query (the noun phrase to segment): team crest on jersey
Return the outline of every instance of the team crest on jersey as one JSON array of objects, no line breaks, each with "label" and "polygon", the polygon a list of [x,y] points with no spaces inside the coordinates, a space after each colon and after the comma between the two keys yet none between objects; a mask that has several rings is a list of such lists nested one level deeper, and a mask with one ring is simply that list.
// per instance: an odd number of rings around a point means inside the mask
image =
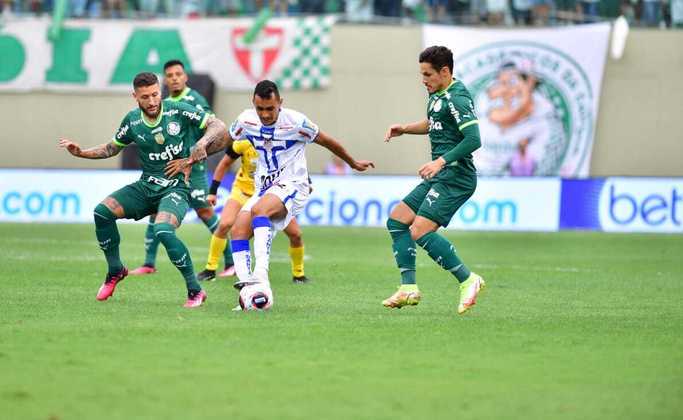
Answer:
[{"label": "team crest on jersey", "polygon": [[155,141],[160,145],[162,145],[165,141],[165,139],[162,133],[160,132],[158,133],[156,133],[154,137]]},{"label": "team crest on jersey", "polygon": [[440,99],[435,100],[432,105],[432,109],[434,112],[438,112],[441,110],[442,104],[442,100]]},{"label": "team crest on jersey", "polygon": [[[181,129],[179,124],[176,122],[171,122],[167,125],[166,129],[167,133],[172,136],[175,136],[179,134]],[[163,139],[162,142],[163,144]]]}]

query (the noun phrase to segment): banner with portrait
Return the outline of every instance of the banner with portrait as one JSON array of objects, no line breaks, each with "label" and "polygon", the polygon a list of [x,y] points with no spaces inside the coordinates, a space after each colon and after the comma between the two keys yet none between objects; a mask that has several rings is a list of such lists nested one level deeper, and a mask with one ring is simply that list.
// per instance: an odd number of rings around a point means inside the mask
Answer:
[{"label": "banner with portrait", "polygon": [[591,153],[594,140],[601,86],[606,59],[610,28],[608,22],[563,28],[523,30],[459,28],[426,24],[423,29],[423,46],[442,45],[452,49],[454,56],[454,76],[465,83],[473,98],[478,116],[482,146],[474,155],[475,163],[480,174],[488,175],[585,177],[589,175]]}]

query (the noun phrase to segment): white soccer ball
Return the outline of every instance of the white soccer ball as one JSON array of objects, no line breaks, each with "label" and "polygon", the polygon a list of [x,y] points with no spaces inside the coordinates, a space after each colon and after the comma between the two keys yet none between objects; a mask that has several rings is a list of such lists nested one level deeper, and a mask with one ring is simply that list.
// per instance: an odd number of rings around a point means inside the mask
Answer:
[{"label": "white soccer ball", "polygon": [[243,311],[254,310],[267,310],[273,305],[274,301],[273,294],[269,284],[265,283],[256,283],[254,284],[246,285],[239,291],[239,304]]}]

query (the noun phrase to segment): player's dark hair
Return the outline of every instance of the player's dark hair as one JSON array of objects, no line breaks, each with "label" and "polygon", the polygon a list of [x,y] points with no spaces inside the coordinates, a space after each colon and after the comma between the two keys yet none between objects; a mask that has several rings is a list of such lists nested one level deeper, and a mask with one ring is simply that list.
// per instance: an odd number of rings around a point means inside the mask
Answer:
[{"label": "player's dark hair", "polygon": [[147,72],[143,72],[136,75],[133,82],[133,87],[136,89],[140,87],[144,87],[153,85],[159,83],[157,76],[153,73]]},{"label": "player's dark hair", "polygon": [[173,59],[166,62],[163,67],[164,72],[170,67],[177,65],[180,65],[185,71],[185,68],[183,62],[177,59]]},{"label": "player's dark hair", "polygon": [[254,96],[258,96],[264,99],[270,99],[271,95],[275,95],[275,97],[279,99],[280,97],[279,91],[277,85],[273,82],[269,80],[262,80],[256,84],[254,91]]},{"label": "player's dark hair", "polygon": [[438,72],[444,67],[448,67],[449,71],[453,73],[453,55],[450,49],[444,46],[431,46],[422,51],[419,56],[419,63],[429,63]]}]

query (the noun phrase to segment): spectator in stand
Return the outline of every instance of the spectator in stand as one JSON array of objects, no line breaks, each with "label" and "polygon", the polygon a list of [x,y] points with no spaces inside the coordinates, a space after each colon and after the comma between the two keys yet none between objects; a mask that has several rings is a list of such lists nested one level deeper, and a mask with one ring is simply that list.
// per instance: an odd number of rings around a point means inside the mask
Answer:
[{"label": "spectator in stand", "polygon": [[447,13],[446,9],[448,4],[448,0],[426,0],[428,13],[428,18],[430,22],[446,22]]},{"label": "spectator in stand", "polygon": [[580,5],[581,5],[582,19],[583,23],[590,23],[598,21],[599,11],[599,0],[581,0]]},{"label": "spectator in stand", "polygon": [[320,14],[324,13],[325,9],[325,0],[299,0],[299,5],[300,13],[305,14]]},{"label": "spectator in stand", "polygon": [[374,0],[374,5],[375,15],[385,17],[393,17],[398,18],[401,14],[401,0]]},{"label": "spectator in stand", "polygon": [[660,20],[660,14],[661,4],[660,0],[643,0],[642,7],[642,18],[641,20],[644,25],[652,27],[658,25]]},{"label": "spectator in stand", "polygon": [[346,16],[347,20],[354,22],[367,22],[371,20],[373,15],[372,0],[346,0],[345,4],[345,8]]},{"label": "spectator in stand", "polygon": [[532,22],[532,15],[531,10],[532,4],[532,0],[512,0],[512,13],[515,24],[520,25],[530,25]]},{"label": "spectator in stand", "polygon": [[548,22],[550,11],[553,5],[553,0],[533,0],[533,16],[534,24],[538,26],[545,26],[550,22]]},{"label": "spectator in stand", "polygon": [[683,28],[683,0],[671,0],[670,4],[671,12],[671,19],[672,27],[679,28]]},{"label": "spectator in stand", "polygon": [[484,20],[487,13],[486,6],[486,0],[470,0],[469,5],[469,11],[471,18],[467,23],[474,24],[478,24]]},{"label": "spectator in stand", "polygon": [[487,20],[487,24],[494,26],[502,25],[504,22],[505,16],[507,12],[507,0],[486,0],[486,6],[488,11]]},{"label": "spectator in stand", "polygon": [[[572,22],[577,21],[580,14],[580,10],[579,5],[576,0],[555,0],[556,8],[556,14],[557,20],[563,22]],[[629,0],[623,0],[626,1],[631,1]]]}]

